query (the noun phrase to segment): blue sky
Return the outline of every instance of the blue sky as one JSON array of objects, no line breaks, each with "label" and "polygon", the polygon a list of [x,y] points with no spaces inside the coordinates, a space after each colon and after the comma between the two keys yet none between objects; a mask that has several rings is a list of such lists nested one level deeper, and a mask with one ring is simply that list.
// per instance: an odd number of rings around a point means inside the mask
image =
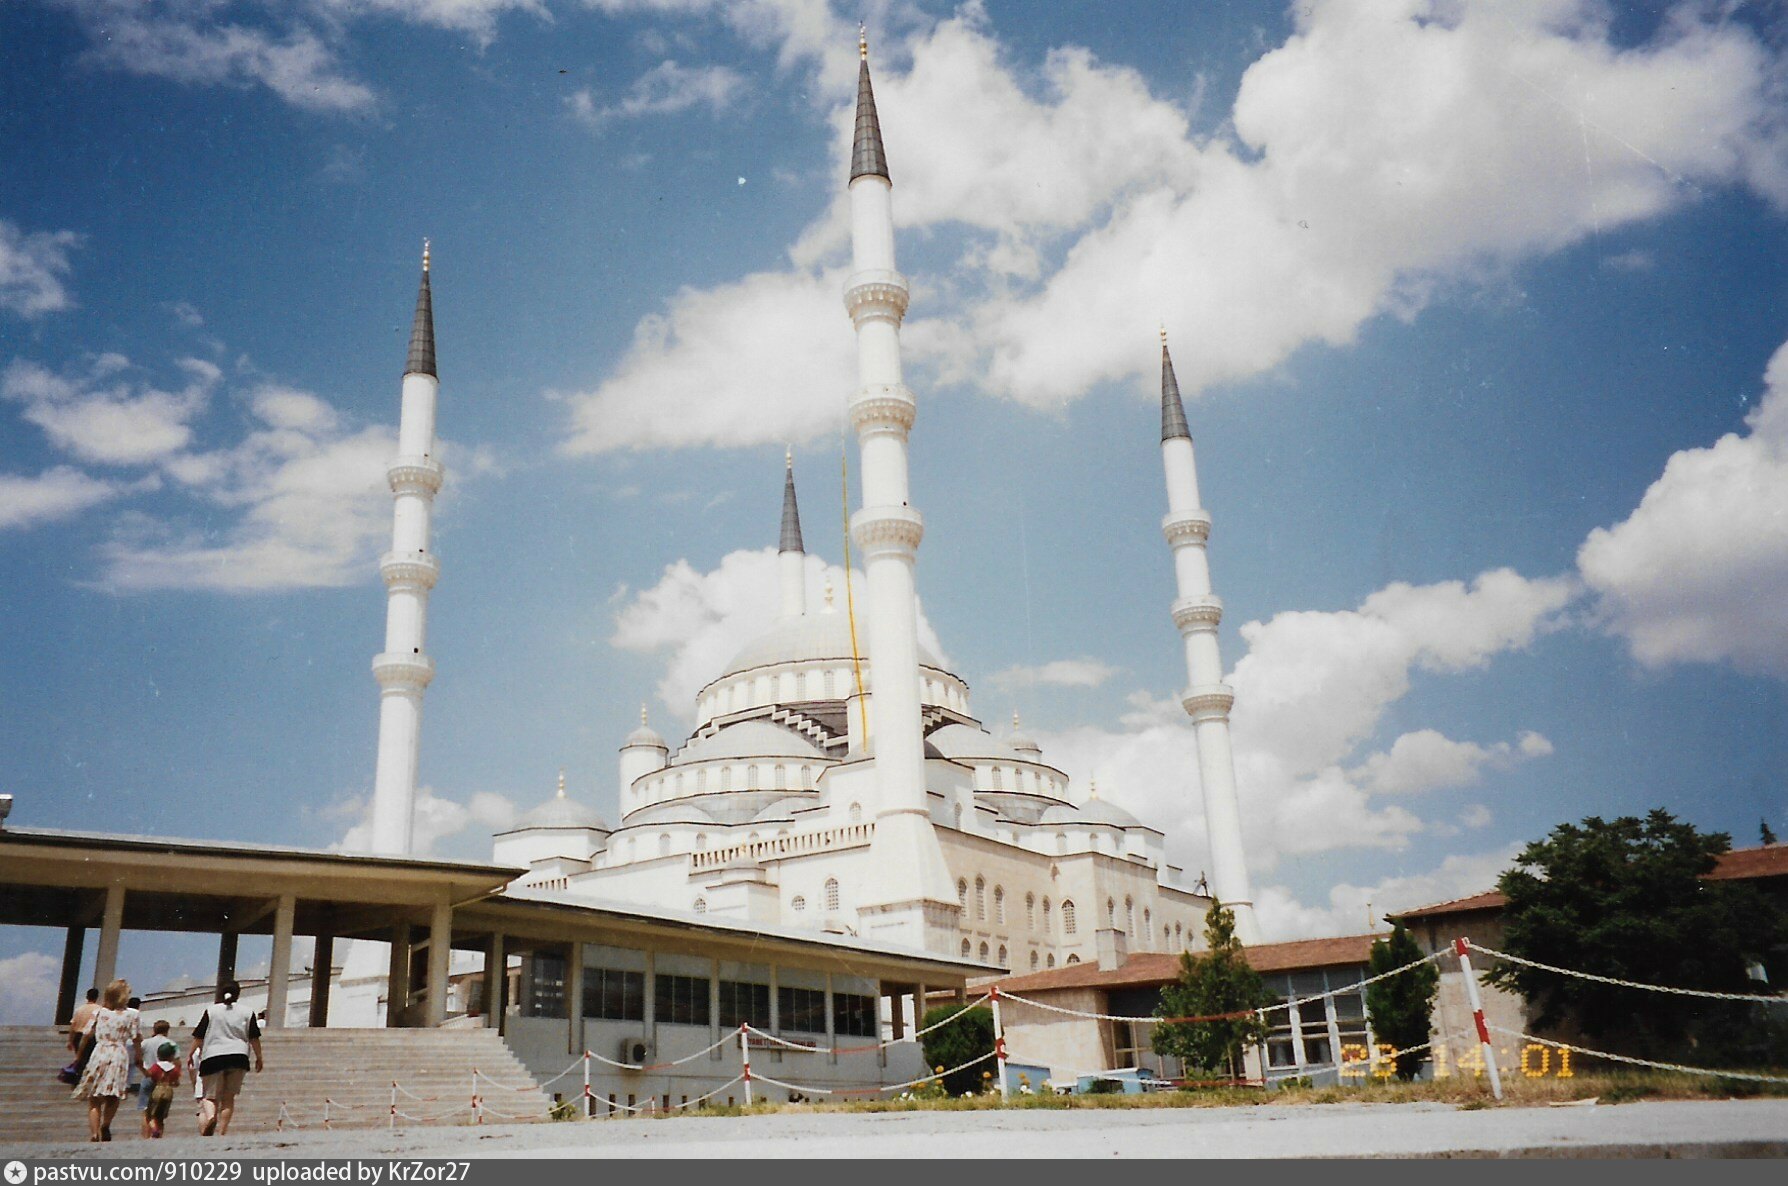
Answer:
[{"label": "blue sky", "polygon": [[[905,339],[921,410],[911,449],[924,615],[995,731],[1018,709],[1052,760],[1170,831],[1170,848],[1194,874],[1205,862],[1193,749],[1173,697],[1182,680],[1157,447],[1157,323],[1168,324],[1196,438],[1230,665],[1249,856],[1268,929],[1279,936],[1361,929],[1366,913],[1481,889],[1516,846],[1562,820],[1663,807],[1752,844],[1760,817],[1787,830],[1788,354],[1788,160],[1783,24],[1770,7],[1408,3],[1388,5],[1060,5],[867,5],[912,308]],[[449,485],[442,497],[422,766],[435,851],[484,857],[490,827],[551,793],[556,771],[612,818],[615,748],[645,700],[665,733],[688,728],[689,696],[772,611],[782,443],[793,439],[810,551],[840,563],[840,423],[852,376],[840,213],[857,14],[816,1],[303,0],[295,4],[23,0],[0,7],[0,774],[20,824],[321,844],[342,842],[371,782],[383,597],[374,566],[390,524],[384,481],[421,238],[431,236]],[[53,936],[0,936],[0,959],[53,950]]]}]

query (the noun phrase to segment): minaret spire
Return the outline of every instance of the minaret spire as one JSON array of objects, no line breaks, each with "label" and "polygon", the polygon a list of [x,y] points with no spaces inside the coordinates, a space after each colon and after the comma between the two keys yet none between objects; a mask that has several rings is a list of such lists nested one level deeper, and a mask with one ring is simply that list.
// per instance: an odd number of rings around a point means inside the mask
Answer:
[{"label": "minaret spire", "polygon": [[1178,596],[1172,606],[1172,618],[1182,634],[1189,684],[1181,702],[1193,723],[1197,741],[1200,781],[1211,851],[1212,889],[1218,901],[1234,911],[1238,935],[1246,944],[1260,941],[1244,856],[1229,722],[1234,690],[1224,682],[1217,632],[1223,604],[1213,593],[1207,551],[1211,518],[1201,506],[1193,444],[1162,328],[1162,449],[1169,508],[1161,526],[1173,552]]},{"label": "minaret spire", "polygon": [[785,451],[785,475],[778,560],[782,585],[782,613],[785,618],[800,617],[806,613],[805,584],[805,558],[792,465],[792,446]]},{"label": "minaret spire", "polygon": [[929,812],[921,712],[914,569],[924,521],[911,505],[907,440],[917,412],[913,395],[903,378],[899,330],[910,300],[906,279],[896,270],[890,180],[881,141],[863,34],[860,38],[859,89],[849,194],[852,231],[852,266],[843,297],[857,337],[859,387],[848,409],[860,448],[860,488],[863,505],[851,518],[851,534],[862,559],[868,588],[867,655],[869,661],[867,735],[859,740],[873,762],[877,814],[870,859],[873,876],[859,900],[864,934],[932,952],[953,951],[958,940],[960,908]]},{"label": "minaret spire", "polygon": [[418,780],[420,725],[423,695],[435,672],[425,649],[427,602],[439,574],[439,563],[430,550],[432,503],[444,479],[444,469],[433,457],[438,383],[435,364],[429,246],[425,239],[422,272],[410,345],[402,386],[398,449],[387,475],[394,498],[392,549],[381,558],[380,572],[388,591],[385,649],[372,660],[373,673],[381,689],[379,737],[374,781],[371,848],[376,853],[409,854],[413,846],[413,819]]}]

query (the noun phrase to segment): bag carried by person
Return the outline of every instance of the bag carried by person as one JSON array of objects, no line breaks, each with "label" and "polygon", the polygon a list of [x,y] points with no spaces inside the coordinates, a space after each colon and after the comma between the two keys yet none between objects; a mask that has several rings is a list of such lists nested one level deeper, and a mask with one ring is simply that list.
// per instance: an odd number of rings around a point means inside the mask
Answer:
[{"label": "bag carried by person", "polygon": [[81,1068],[78,1060],[67,1065],[58,1072],[56,1077],[60,1082],[71,1086],[79,1082]]}]

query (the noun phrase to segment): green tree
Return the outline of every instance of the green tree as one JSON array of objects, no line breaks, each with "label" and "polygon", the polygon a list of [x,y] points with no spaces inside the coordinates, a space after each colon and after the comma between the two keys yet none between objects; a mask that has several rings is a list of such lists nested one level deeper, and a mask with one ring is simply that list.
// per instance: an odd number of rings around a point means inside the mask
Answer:
[{"label": "green tree", "polygon": [[1243,1015],[1221,1020],[1194,1022],[1164,1022],[1154,1027],[1152,1043],[1156,1053],[1179,1058],[1192,1067],[1240,1078],[1244,1047],[1263,1040],[1266,1024],[1253,1012],[1274,1002],[1257,972],[1247,963],[1242,943],[1236,938],[1233,911],[1213,902],[1205,923],[1206,951],[1200,955],[1182,953],[1179,981],[1165,986],[1155,1014],[1159,1018],[1208,1017],[1234,1013]]},{"label": "green tree", "polygon": [[[955,1068],[991,1053],[994,1048],[994,1030],[991,1009],[977,1006],[964,1012],[961,1005],[952,1004],[927,1010],[920,1028],[933,1026],[958,1013],[960,1017],[924,1035],[921,1042],[928,1069]],[[954,1070],[943,1078],[943,1087],[952,1097],[973,1093],[981,1089],[983,1070],[994,1069],[991,1062],[981,1062],[961,1070]]]},{"label": "green tree", "polygon": [[[1747,976],[1747,964],[1760,960],[1779,962],[1788,932],[1781,910],[1756,888],[1742,882],[1704,879],[1731,844],[1725,833],[1703,833],[1658,808],[1642,819],[1631,817],[1559,825],[1546,839],[1530,843],[1497,883],[1506,900],[1504,946],[1510,955],[1631,982],[1729,992],[1756,991]],[[1718,1057],[1723,1037],[1743,1031],[1746,1009],[1709,1000],[1607,985],[1503,961],[1486,978],[1518,992],[1536,1012],[1535,1024],[1546,1028],[1570,1018],[1588,1034],[1640,1053],[1682,1052],[1694,1045],[1701,1060]]]},{"label": "green tree", "polygon": [[[1390,1044],[1400,1051],[1430,1042],[1432,1013],[1441,974],[1432,961],[1367,987],[1366,1000],[1371,1027],[1379,1042]],[[1369,953],[1370,974],[1376,976],[1421,959],[1424,953],[1402,925],[1397,924],[1387,939],[1374,940]],[[1427,1055],[1421,1051],[1396,1055],[1397,1077],[1406,1080],[1414,1079]]]},{"label": "green tree", "polygon": [[1769,825],[1766,818],[1761,818],[1759,827],[1760,843],[1766,846],[1777,844],[1777,837]]}]

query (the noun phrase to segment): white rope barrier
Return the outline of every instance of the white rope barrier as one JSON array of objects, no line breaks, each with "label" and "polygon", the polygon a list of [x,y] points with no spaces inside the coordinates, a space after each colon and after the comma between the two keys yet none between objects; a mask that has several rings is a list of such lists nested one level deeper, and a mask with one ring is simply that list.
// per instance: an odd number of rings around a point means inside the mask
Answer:
[{"label": "white rope barrier", "polygon": [[1494,1032],[1546,1046],[1592,1057],[1645,1067],[1720,1078],[1772,1083],[1788,1083],[1788,1077],[1691,1066],[1643,1059],[1573,1045],[1491,1025],[1490,1029]]},{"label": "white rope barrier", "polygon": [[729,1030],[726,1034],[716,1041],[701,1049],[679,1058],[651,1064],[637,1064],[612,1060],[591,1051],[586,1051],[586,1056],[597,1062],[620,1069],[634,1071],[646,1071],[664,1069],[685,1064],[707,1055],[717,1048],[735,1040],[738,1030]]},{"label": "white rope barrier", "polygon": [[1465,946],[1486,956],[1546,971],[1612,986],[1701,998],[1767,1004],[1788,1004],[1788,996],[1774,995],[1728,993],[1636,982],[1550,965],[1482,946],[1465,939]]}]

